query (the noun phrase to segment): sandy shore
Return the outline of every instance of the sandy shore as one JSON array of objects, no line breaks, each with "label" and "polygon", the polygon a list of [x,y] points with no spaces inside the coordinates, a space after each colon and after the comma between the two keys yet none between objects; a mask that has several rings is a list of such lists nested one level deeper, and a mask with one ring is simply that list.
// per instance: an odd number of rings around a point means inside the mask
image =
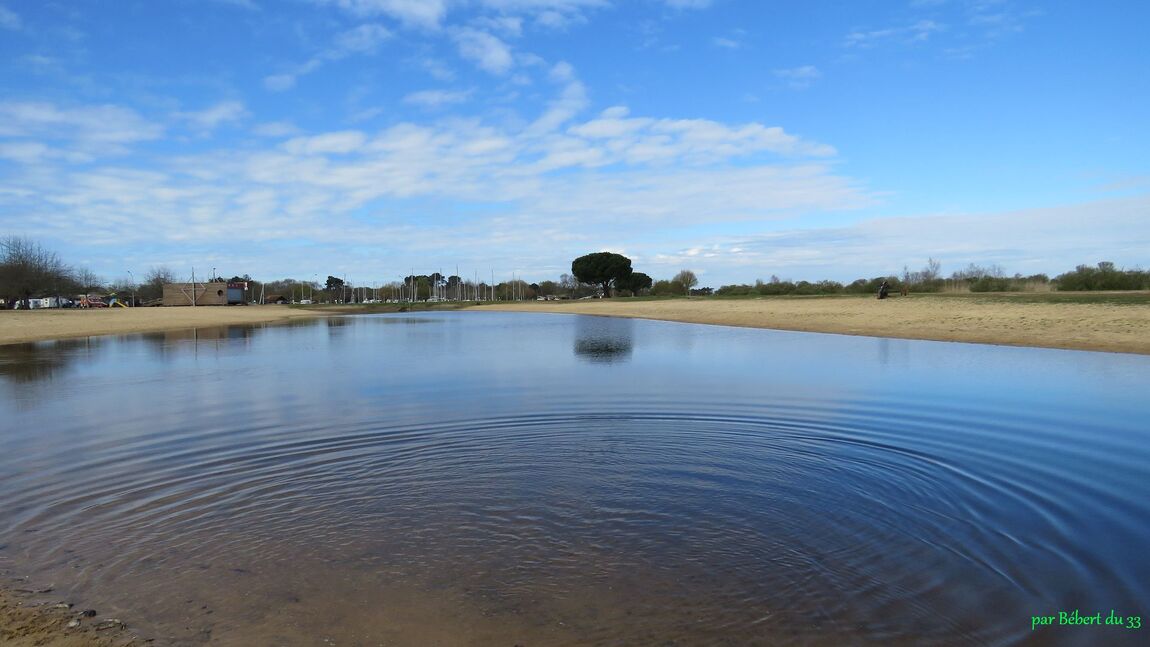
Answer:
[{"label": "sandy shore", "polygon": [[0,345],[43,340],[196,328],[224,325],[267,323],[297,318],[323,316],[323,311],[304,310],[282,306],[268,305],[261,306],[225,307],[115,308],[84,310],[79,309],[14,311],[0,309]]},{"label": "sandy shore", "polygon": [[881,301],[867,297],[770,298],[726,300],[711,299],[638,301],[626,299],[538,302],[481,306],[486,310],[571,313],[853,335],[1150,354],[1150,306],[1143,304],[1118,305],[1093,303],[1038,303],[993,299],[914,295],[906,298],[893,298]]}]

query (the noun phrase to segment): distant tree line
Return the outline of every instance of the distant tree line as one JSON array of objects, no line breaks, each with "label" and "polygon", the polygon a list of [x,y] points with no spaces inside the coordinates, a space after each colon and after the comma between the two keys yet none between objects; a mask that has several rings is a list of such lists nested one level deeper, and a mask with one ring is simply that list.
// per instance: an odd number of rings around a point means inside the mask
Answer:
[{"label": "distant tree line", "polygon": [[905,268],[901,276],[892,275],[858,279],[848,284],[825,280],[817,282],[780,280],[776,275],[766,282],[759,280],[753,285],[741,284],[721,286],[715,293],[720,296],[870,294],[875,293],[884,281],[896,292],[905,289],[910,292],[928,293],[947,291],[992,292],[1015,292],[1035,290],[1083,291],[1098,290],[1150,290],[1150,271],[1117,269],[1112,262],[1101,262],[1096,266],[1080,265],[1073,271],[1050,278],[1047,274],[1022,275],[1017,273],[1009,277],[998,265],[982,266],[972,264],[945,277],[941,276],[939,263],[931,258],[922,270],[912,272]]},{"label": "distant tree line", "polygon": [[100,280],[84,268],[74,268],[64,263],[55,252],[48,250],[35,241],[25,238],[12,236],[0,239],[0,298],[8,308],[22,307],[27,308],[29,299],[49,296],[62,297],[101,289]]},{"label": "distant tree line", "polygon": [[1077,266],[1075,270],[1058,276],[1055,280],[1058,290],[1073,291],[1112,290],[1141,290],[1150,289],[1150,271],[1130,270],[1121,270],[1116,268],[1112,262],[1099,262],[1096,267],[1084,265]]},{"label": "distant tree line", "polygon": [[[1002,267],[971,265],[943,277],[940,263],[931,257],[921,270],[912,271],[904,267],[901,276],[892,275],[858,279],[847,284],[826,280],[816,282],[783,280],[776,276],[750,284],[723,285],[717,289],[698,287],[699,279],[693,271],[684,269],[671,278],[655,280],[647,274],[633,270],[631,259],[617,253],[597,252],[574,259],[571,273],[561,275],[558,281],[548,280],[530,283],[519,278],[496,283],[434,273],[404,276],[400,281],[358,287],[346,279],[330,275],[324,283],[287,278],[261,283],[247,274],[230,277],[214,276],[197,280],[208,282],[247,282],[249,300],[279,296],[293,302],[360,303],[366,301],[464,301],[562,299],[621,296],[744,296],[874,294],[885,280],[892,291],[935,292],[946,291],[999,292],[1054,289],[1063,291],[1122,290],[1150,290],[1150,271],[1117,268],[1111,261],[1079,266],[1052,279],[1043,274],[1007,276]],[[52,296],[73,297],[83,294],[131,296],[140,304],[159,303],[164,285],[182,281],[173,270],[165,266],[151,267],[137,284],[134,276],[107,283],[88,270],[67,265],[58,255],[30,239],[12,236],[0,239],[0,298],[5,308],[28,307],[28,299]]]}]

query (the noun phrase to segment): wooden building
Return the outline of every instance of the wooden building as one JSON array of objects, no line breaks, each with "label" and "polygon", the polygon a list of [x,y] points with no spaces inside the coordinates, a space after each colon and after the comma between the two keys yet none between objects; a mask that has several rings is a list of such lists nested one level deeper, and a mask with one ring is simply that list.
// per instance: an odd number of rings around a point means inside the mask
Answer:
[{"label": "wooden building", "polygon": [[163,284],[162,306],[185,306],[228,305],[228,284],[224,282],[212,282],[198,283],[183,283]]}]

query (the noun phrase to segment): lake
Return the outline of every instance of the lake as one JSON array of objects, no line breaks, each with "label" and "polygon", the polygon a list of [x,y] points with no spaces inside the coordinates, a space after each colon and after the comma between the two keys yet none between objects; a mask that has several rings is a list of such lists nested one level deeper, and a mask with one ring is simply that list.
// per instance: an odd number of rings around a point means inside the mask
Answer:
[{"label": "lake", "polygon": [[[158,644],[281,645],[473,644],[611,645],[1144,643],[1147,630],[1104,623],[1150,612],[1150,357],[1144,356],[826,335],[581,316],[480,312],[334,317],[266,327],[236,327],[0,346],[0,573],[54,589],[52,595],[124,620]],[[1102,626],[1060,626],[1059,612],[1101,613]],[[1034,627],[1034,616],[1054,616],[1053,625]]]}]

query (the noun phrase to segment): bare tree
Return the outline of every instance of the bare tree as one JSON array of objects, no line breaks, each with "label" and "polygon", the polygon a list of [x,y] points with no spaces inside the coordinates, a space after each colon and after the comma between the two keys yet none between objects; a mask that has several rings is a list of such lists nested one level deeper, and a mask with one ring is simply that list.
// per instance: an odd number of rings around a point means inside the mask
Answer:
[{"label": "bare tree", "polygon": [[690,296],[691,288],[698,284],[698,280],[694,272],[690,270],[684,269],[679,272],[672,280],[673,283],[683,286],[683,290],[686,295]]},{"label": "bare tree", "polygon": [[139,298],[144,301],[151,301],[162,298],[163,292],[163,284],[177,283],[177,274],[167,266],[152,266],[145,275],[143,283],[139,287],[137,293]]},{"label": "bare tree", "polygon": [[72,289],[74,283],[70,268],[63,263],[55,253],[46,249],[31,239],[12,236],[0,240],[0,294],[11,308],[18,301],[24,302],[24,307],[28,306],[27,300],[35,293],[55,294]]},{"label": "bare tree", "polygon": [[85,267],[74,272],[74,279],[76,287],[83,293],[89,293],[102,292],[106,286],[104,286],[102,279],[93,272]]},{"label": "bare tree", "polygon": [[930,257],[926,266],[921,273],[923,282],[930,282],[939,278],[940,276],[941,265],[939,261]]}]

